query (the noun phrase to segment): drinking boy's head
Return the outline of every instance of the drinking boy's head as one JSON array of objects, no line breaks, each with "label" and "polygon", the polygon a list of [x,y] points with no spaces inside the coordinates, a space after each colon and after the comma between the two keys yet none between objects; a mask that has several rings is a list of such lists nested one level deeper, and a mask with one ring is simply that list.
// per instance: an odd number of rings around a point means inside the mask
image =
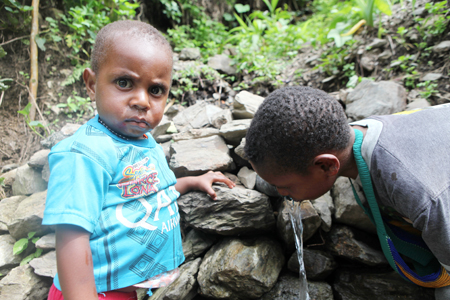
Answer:
[{"label": "drinking boy's head", "polygon": [[88,93],[91,99],[96,101],[98,113],[101,120],[109,129],[128,138],[142,138],[144,134],[158,125],[162,118],[166,101],[170,90],[172,78],[172,50],[166,39],[152,26],[143,22],[135,21],[118,21],[107,25],[99,31],[92,53],[91,63],[92,67],[85,70],[83,76]]},{"label": "drinking boy's head", "polygon": [[245,152],[255,171],[265,180],[276,187],[281,195],[289,196],[296,200],[314,199],[329,191],[337,177],[343,172],[343,168],[351,154],[351,148],[347,151],[350,144],[351,132],[342,106],[337,100],[322,91],[308,87],[298,86],[281,88],[273,92],[263,101],[255,115],[246,136]]}]

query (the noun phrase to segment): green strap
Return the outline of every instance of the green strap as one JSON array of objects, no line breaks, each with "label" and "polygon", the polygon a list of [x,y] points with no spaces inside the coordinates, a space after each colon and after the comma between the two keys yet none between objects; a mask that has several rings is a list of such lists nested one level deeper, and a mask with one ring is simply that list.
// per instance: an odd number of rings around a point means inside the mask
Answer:
[{"label": "green strap", "polygon": [[384,253],[391,266],[395,265],[387,240],[387,237],[391,239],[395,246],[397,251],[409,257],[419,264],[415,264],[418,269],[422,269],[430,263],[434,256],[430,251],[414,244],[406,242],[399,238],[391,231],[389,227],[385,227],[374,193],[369,170],[361,154],[361,147],[363,138],[363,134],[361,131],[354,129],[355,135],[355,141],[353,146],[353,150],[355,159],[365,195],[370,208],[368,210],[361,202],[352,183],[352,187],[355,198],[358,203],[376,226],[379,239]]},{"label": "green strap", "polygon": [[352,186],[355,197],[358,203],[365,211],[371,219],[374,224],[375,224],[383,252],[389,263],[394,270],[397,270],[395,262],[391,254],[387,239],[389,238],[386,232],[379,208],[376,201],[372,185],[370,174],[367,166],[365,162],[362,157],[361,151],[361,147],[363,138],[363,134],[361,131],[354,129],[355,135],[355,141],[353,146],[353,150],[355,159],[365,195],[370,208],[370,211],[365,208],[362,204],[352,184]]}]

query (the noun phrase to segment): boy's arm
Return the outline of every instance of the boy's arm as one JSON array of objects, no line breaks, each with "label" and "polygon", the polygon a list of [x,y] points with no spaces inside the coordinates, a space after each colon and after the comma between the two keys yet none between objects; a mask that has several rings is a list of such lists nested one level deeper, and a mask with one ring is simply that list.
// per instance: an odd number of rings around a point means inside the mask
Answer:
[{"label": "boy's arm", "polygon": [[74,225],[57,225],[56,230],[56,246],[57,270],[62,292],[65,300],[98,300],[93,270],[92,256],[89,241],[90,233],[82,228]]},{"label": "boy's arm", "polygon": [[217,172],[209,171],[209,172],[200,176],[190,176],[177,179],[177,183],[175,184],[175,188],[181,195],[186,193],[192,190],[199,190],[205,192],[209,194],[214,201],[217,196],[215,192],[212,188],[212,184],[215,182],[221,182],[226,184],[229,188],[233,188],[235,185],[231,180],[224,176],[221,172]]}]

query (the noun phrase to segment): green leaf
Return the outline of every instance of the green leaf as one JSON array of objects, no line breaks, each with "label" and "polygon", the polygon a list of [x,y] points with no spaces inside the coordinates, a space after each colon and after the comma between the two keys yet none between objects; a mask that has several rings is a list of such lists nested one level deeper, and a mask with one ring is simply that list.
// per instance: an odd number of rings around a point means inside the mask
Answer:
[{"label": "green leaf", "polygon": [[46,51],[46,47],[44,45],[46,41],[46,39],[38,36],[36,36],[35,39],[35,41],[37,45],[41,51]]},{"label": "green leaf", "polygon": [[30,113],[31,103],[28,103],[23,110],[18,111],[18,113],[19,113],[25,116],[29,116]]},{"label": "green leaf", "polygon": [[20,254],[21,253],[25,250],[27,249],[28,245],[28,239],[26,238],[22,238],[15,243],[13,247],[13,254],[16,255]]},{"label": "green leaf", "polygon": [[29,239],[33,238],[36,233],[37,232],[29,232],[28,235],[28,239]]},{"label": "green leaf", "polygon": [[36,243],[40,238],[41,237],[36,237],[31,240],[33,244],[37,244]]},{"label": "green leaf", "polygon": [[391,8],[392,6],[390,0],[375,0],[375,6],[383,13],[389,16],[392,14],[392,10]]},{"label": "green leaf", "polygon": [[235,4],[235,6],[234,6],[236,10],[239,14],[245,13],[249,11],[250,11],[250,5],[247,4],[245,5],[238,3],[239,4]]},{"label": "green leaf", "polygon": [[0,58],[1,58],[7,55],[7,52],[3,49],[4,48],[0,46]]},{"label": "green leaf", "polygon": [[40,257],[43,251],[44,250],[39,248],[37,249],[36,250],[36,251],[34,255],[36,258]]},{"label": "green leaf", "polygon": [[22,260],[20,263],[20,266],[22,266],[28,263],[33,259],[35,258],[35,253],[33,253],[27,256],[23,259]]}]

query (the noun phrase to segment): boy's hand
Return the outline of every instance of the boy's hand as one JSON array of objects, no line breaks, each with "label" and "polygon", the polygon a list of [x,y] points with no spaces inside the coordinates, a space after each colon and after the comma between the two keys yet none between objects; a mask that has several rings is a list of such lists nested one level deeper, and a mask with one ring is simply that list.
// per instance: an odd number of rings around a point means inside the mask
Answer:
[{"label": "boy's hand", "polygon": [[220,172],[216,172],[210,171],[209,172],[200,176],[198,176],[198,183],[197,189],[201,191],[205,192],[214,200],[216,200],[217,196],[215,192],[212,187],[212,184],[216,182],[220,182],[224,183],[230,188],[231,188],[235,187],[235,183],[225,176]]},{"label": "boy's hand", "polygon": [[209,171],[209,172],[200,176],[192,176],[188,177],[178,178],[175,187],[180,194],[184,194],[189,191],[194,190],[199,190],[207,193],[214,200],[218,197],[212,187],[212,183],[219,182],[224,183],[230,188],[235,187],[235,183],[225,176],[220,172]]}]

